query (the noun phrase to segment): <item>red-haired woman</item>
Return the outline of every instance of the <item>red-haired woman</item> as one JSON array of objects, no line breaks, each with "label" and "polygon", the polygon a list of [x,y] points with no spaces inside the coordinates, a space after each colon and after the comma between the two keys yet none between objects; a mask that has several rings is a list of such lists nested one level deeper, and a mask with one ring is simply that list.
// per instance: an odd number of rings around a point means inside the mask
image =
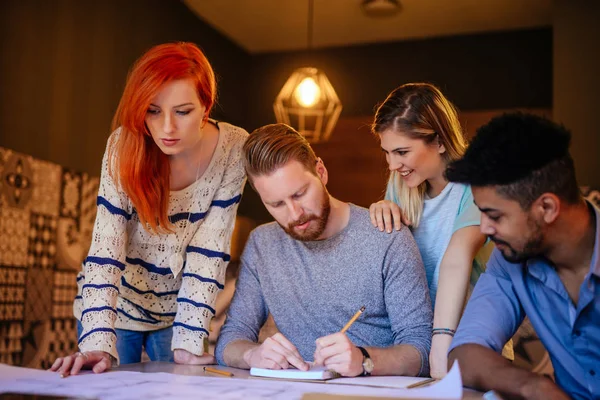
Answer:
[{"label": "red-haired woman", "polygon": [[240,152],[248,133],[242,129],[208,119],[216,94],[215,76],[209,62],[196,45],[189,43],[172,43],[153,47],[136,62],[128,77],[125,89],[113,121],[114,132],[110,138],[104,158],[97,204],[98,208],[90,251],[77,278],[79,290],[74,303],[74,313],[79,322],[79,352],[57,360],[50,369],[63,375],[76,374],[83,366],[100,373],[115,363],[139,362],[144,347],[151,359],[188,364],[214,364],[214,357],[204,351],[217,293],[223,286],[235,216],[246,178]]}]

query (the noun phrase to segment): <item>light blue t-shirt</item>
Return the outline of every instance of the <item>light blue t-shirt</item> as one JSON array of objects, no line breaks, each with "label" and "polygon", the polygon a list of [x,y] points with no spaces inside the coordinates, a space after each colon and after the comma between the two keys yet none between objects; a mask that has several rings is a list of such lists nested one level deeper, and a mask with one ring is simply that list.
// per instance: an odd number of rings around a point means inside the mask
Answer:
[{"label": "light blue t-shirt", "polygon": [[[443,257],[453,234],[461,228],[480,225],[480,210],[474,205],[472,192],[470,186],[458,183],[449,182],[438,196],[431,198],[425,197],[423,212],[419,226],[412,231],[422,256],[426,272],[432,305],[435,306],[439,276],[439,268]],[[485,264],[480,257],[476,257],[473,264],[473,271],[471,275],[471,284],[474,285]],[[388,187],[385,199],[393,201],[400,205],[396,195],[397,191],[394,187]]]}]

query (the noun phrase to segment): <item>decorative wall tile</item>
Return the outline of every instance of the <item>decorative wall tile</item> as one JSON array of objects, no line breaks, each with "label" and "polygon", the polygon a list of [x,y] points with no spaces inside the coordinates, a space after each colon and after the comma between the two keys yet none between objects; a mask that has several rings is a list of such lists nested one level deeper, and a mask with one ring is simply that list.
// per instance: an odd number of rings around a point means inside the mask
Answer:
[{"label": "decorative wall tile", "polygon": [[77,293],[76,277],[77,273],[74,271],[56,271],[54,275],[54,283],[52,305],[53,305],[52,312],[52,318],[62,318],[67,319],[73,316],[73,301]]},{"label": "decorative wall tile", "polygon": [[45,369],[49,368],[57,357],[60,357],[77,351],[77,336],[76,321],[73,317],[66,319],[53,319],[51,322],[49,332],[48,331],[49,341],[47,352],[39,360],[39,364],[33,367]]},{"label": "decorative wall tile", "polygon": [[33,159],[31,163],[33,172],[33,192],[31,202],[31,208],[33,212],[59,217],[59,208],[61,188],[62,168],[58,165],[43,161]]},{"label": "decorative wall tile", "polygon": [[80,215],[81,192],[82,180],[82,174],[68,170],[64,170],[62,177],[62,191],[60,209],[60,217],[68,217],[78,219]]},{"label": "decorative wall tile", "polygon": [[58,220],[57,237],[57,268],[60,270],[66,270],[77,271],[81,270],[81,263],[87,254],[87,250],[91,241],[91,237],[83,239],[77,222],[74,218],[62,217]]},{"label": "decorative wall tile", "polygon": [[75,171],[65,170],[59,165],[43,161],[0,147],[0,363],[41,368],[48,368],[56,357],[76,351],[77,346],[76,321],[73,315],[73,301],[77,291],[76,276],[89,247],[96,210],[96,201],[99,179]]},{"label": "decorative wall tile", "polygon": [[30,214],[29,210],[6,207],[0,208],[0,265],[5,266],[23,267],[27,266],[28,262],[27,252],[28,246],[30,219]]},{"label": "decorative wall tile", "polygon": [[28,250],[28,266],[36,268],[54,268],[56,264],[56,243],[57,217],[47,216],[41,214],[31,213],[30,220],[30,224]]},{"label": "decorative wall tile", "polygon": [[24,311],[23,313],[24,308],[24,304],[0,304],[0,321],[23,320]]},{"label": "decorative wall tile", "polygon": [[16,268],[10,267],[0,266],[0,286],[7,285],[25,285],[26,269]]},{"label": "decorative wall tile", "polygon": [[38,268],[29,268],[27,275],[25,309],[25,320],[26,326],[34,323],[38,321],[44,321],[50,318],[52,301],[53,270]]},{"label": "decorative wall tile", "polygon": [[24,209],[28,207],[35,188],[34,179],[34,173],[31,163],[31,157],[24,156],[18,153],[4,152],[6,159],[0,172],[0,180],[3,184],[0,188],[2,194],[3,204],[15,208]]},{"label": "decorative wall tile", "polygon": [[3,363],[11,365],[19,365],[22,361],[22,322],[14,322],[6,323],[0,322],[0,363]]}]

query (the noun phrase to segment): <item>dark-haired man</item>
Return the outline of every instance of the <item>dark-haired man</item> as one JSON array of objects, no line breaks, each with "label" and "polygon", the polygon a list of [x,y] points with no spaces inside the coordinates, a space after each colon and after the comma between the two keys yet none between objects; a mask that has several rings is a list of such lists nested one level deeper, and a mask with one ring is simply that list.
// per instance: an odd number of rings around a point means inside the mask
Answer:
[{"label": "dark-haired man", "polygon": [[[428,354],[431,343],[432,312],[423,264],[414,240],[408,229],[388,234],[372,229],[368,210],[336,199],[326,189],[328,174],[323,161],[317,157],[304,137],[287,125],[273,124],[254,130],[244,145],[245,166],[250,181],[276,222],[260,226],[251,233],[241,258],[241,271],[226,321],[220,332],[215,354],[219,363],[240,368],[258,367],[283,370],[291,366],[305,370],[311,360],[345,376],[370,375],[426,375],[428,371]],[[258,344],[258,333],[270,312],[279,332]],[[346,332],[339,332],[362,305],[367,309]]]},{"label": "dark-haired man", "polygon": [[[576,180],[573,161],[569,153],[570,133],[563,127],[538,116],[516,113],[497,117],[480,129],[463,158],[451,164],[447,171],[448,180],[472,185],[474,201],[482,212],[480,229],[497,244],[484,274],[480,277],[460,323],[451,347],[449,362],[459,360],[465,384],[482,390],[493,389],[509,396],[531,399],[599,399],[600,393],[600,211],[581,197]],[[550,355],[555,372],[556,384],[547,378],[514,366],[499,354],[503,345],[517,330],[526,314]]]}]

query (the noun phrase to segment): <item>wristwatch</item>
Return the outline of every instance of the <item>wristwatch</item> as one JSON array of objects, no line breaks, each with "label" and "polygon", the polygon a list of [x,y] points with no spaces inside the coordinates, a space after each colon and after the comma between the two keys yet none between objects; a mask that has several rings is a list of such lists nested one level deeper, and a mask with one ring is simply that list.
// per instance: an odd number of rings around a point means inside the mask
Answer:
[{"label": "wristwatch", "polygon": [[363,363],[362,361],[363,371],[361,375],[362,376],[370,376],[374,368],[374,364],[368,352],[363,347],[357,346],[363,355]]}]

